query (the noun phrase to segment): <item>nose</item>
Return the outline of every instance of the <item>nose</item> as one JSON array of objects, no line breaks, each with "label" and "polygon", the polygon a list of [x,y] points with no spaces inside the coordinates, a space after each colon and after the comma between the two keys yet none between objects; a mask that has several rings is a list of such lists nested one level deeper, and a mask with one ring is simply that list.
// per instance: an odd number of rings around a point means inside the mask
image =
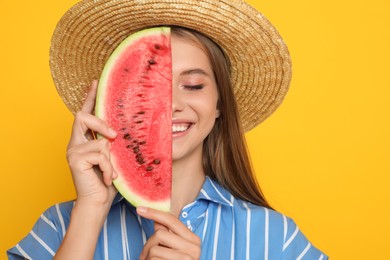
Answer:
[{"label": "nose", "polygon": [[176,112],[182,111],[184,108],[184,103],[181,91],[180,91],[179,87],[175,86],[172,86],[172,114],[174,114]]}]

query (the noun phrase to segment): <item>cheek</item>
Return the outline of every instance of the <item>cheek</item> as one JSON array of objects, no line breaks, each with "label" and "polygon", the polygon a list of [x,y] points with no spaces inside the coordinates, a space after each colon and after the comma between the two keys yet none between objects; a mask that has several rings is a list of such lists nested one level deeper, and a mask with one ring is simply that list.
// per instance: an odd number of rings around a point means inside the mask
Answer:
[{"label": "cheek", "polygon": [[213,117],[215,118],[215,116],[217,112],[217,100],[214,98],[204,97],[195,100],[194,98],[193,102],[193,106],[195,107],[199,114],[206,118]]}]

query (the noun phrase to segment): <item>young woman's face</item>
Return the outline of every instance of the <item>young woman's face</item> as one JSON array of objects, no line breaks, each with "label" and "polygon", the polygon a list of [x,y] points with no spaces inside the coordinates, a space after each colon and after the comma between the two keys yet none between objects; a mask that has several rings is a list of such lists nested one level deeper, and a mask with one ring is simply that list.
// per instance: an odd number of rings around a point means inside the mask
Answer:
[{"label": "young woman's face", "polygon": [[217,109],[218,93],[212,69],[206,53],[195,43],[189,40],[174,36],[172,36],[171,43],[172,50],[173,88],[172,112],[173,118],[172,135],[173,133],[173,161],[181,159],[190,158],[201,161],[202,155],[202,145],[204,140],[208,135],[213,127],[216,119],[220,115]]}]

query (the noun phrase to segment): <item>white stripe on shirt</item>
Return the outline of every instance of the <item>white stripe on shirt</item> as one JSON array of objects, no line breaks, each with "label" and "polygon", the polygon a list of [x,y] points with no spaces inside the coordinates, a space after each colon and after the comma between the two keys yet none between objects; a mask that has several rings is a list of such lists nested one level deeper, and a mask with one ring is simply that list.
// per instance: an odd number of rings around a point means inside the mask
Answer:
[{"label": "white stripe on shirt", "polygon": [[212,200],[211,199],[204,189],[201,189],[200,193],[201,192],[208,200]]},{"label": "white stripe on shirt", "polygon": [[21,247],[18,243],[15,247],[18,249],[18,250],[23,256],[24,257],[27,259],[32,259]]},{"label": "white stripe on shirt", "polygon": [[120,218],[121,223],[121,227],[122,243],[122,247],[123,259],[126,260],[130,258],[127,254],[129,250],[128,249],[127,245],[128,245],[127,237],[126,218],[125,204],[124,203],[120,209],[120,214],[121,220]]},{"label": "white stripe on shirt", "polygon": [[[231,260],[234,260],[235,254],[235,220],[234,209],[232,212],[233,216],[232,214],[232,236],[231,241],[232,239],[231,246]],[[235,197],[231,196],[231,202],[233,206],[234,204],[234,198]]]},{"label": "white stripe on shirt", "polygon": [[209,214],[208,213],[208,208],[205,213],[205,222],[203,230],[202,241],[203,242],[205,238],[205,235],[207,230],[208,222],[208,218]]},{"label": "white stripe on shirt", "polygon": [[309,242],[306,247],[302,252],[297,258],[297,260],[301,260],[303,257],[307,252],[311,246],[310,242]]},{"label": "white stripe on shirt", "polygon": [[231,202],[224,197],[214,184],[212,180],[210,178],[210,182],[215,190],[221,198],[231,206],[232,206]]},{"label": "white stripe on shirt", "polygon": [[108,244],[107,227],[107,218],[104,223],[103,230],[103,240],[104,246],[103,244],[104,248],[104,259],[107,260],[109,259],[108,254],[109,256],[108,251]]},{"label": "white stripe on shirt", "polygon": [[290,238],[288,240],[283,246],[283,251],[287,248],[296,236],[298,234],[299,230],[298,226],[296,226],[296,228],[294,232]]},{"label": "white stripe on shirt", "polygon": [[57,231],[57,229],[53,223],[48,219],[47,218],[43,213],[41,216],[42,220],[43,220],[56,231]]},{"label": "white stripe on shirt", "polygon": [[267,208],[264,208],[265,212],[265,232],[264,237],[265,241],[264,246],[264,259],[267,260],[268,260],[269,248],[269,212]]},{"label": "white stripe on shirt", "polygon": [[59,207],[59,204],[56,204],[56,209],[58,216],[62,229],[63,237],[65,237],[66,231],[63,217],[61,211]]},{"label": "white stripe on shirt", "polygon": [[137,214],[137,219],[140,225],[142,231],[142,235],[143,245],[145,245],[146,241],[146,235],[144,229],[142,225],[142,221],[140,216]]},{"label": "white stripe on shirt", "polygon": [[212,259],[215,260],[217,259],[217,253],[219,232],[220,226],[221,210],[222,204],[218,205],[217,216],[216,224],[216,228],[214,236],[213,256]]},{"label": "white stripe on shirt", "polygon": [[53,256],[55,255],[55,253],[41,238],[36,234],[35,233],[32,229],[30,232],[30,233],[47,251]]},{"label": "white stripe on shirt", "polygon": [[247,204],[247,203],[244,202],[243,204],[247,211],[247,215],[246,232],[246,259],[249,260],[250,258],[250,251],[249,253],[250,247],[250,233],[251,217],[251,213],[250,209]]}]

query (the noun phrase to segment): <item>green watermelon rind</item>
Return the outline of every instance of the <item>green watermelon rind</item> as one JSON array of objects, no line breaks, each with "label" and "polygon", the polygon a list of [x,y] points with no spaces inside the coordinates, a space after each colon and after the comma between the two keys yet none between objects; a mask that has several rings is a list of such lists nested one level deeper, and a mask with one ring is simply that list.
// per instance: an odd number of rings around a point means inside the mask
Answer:
[{"label": "green watermelon rind", "polygon": [[[134,41],[142,38],[146,36],[152,36],[158,34],[170,35],[170,27],[155,27],[153,28],[149,28],[135,33],[126,38],[113,52],[107,61],[104,67],[99,81],[96,99],[95,113],[100,119],[105,120],[105,96],[106,88],[110,73],[111,69],[115,64],[117,60],[117,57],[120,57],[122,52]],[[112,182],[122,196],[132,204],[136,207],[140,205],[156,209],[167,212],[171,211],[170,210],[170,197],[166,200],[152,201],[144,199],[138,194],[133,192],[126,186],[124,178],[118,173],[118,177]],[[117,164],[113,158],[111,160],[114,169],[118,169]],[[100,135],[98,135],[98,138],[105,138]]]},{"label": "green watermelon rind", "polygon": [[[139,195],[130,191],[124,183],[125,183],[125,181],[121,175],[118,175],[118,179],[117,177],[113,182],[118,191],[122,194],[121,195],[133,205],[137,207],[137,206],[142,205],[142,206],[161,210],[162,211],[169,212],[170,210],[170,200],[152,201],[142,199]],[[114,161],[113,164],[115,164]]]}]

